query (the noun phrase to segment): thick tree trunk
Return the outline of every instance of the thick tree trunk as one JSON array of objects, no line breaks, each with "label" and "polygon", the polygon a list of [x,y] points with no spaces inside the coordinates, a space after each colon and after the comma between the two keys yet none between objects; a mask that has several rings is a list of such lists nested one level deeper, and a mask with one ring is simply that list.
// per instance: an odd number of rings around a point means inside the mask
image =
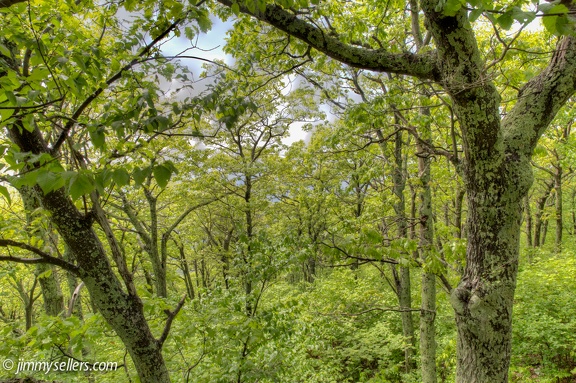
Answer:
[{"label": "thick tree trunk", "polygon": [[[84,282],[93,303],[121,339],[131,356],[142,383],[170,383],[170,378],[161,351],[161,344],[153,336],[144,315],[143,304],[136,294],[134,286],[124,280],[126,292],[113,270],[100,240],[92,227],[93,221],[92,217],[81,214],[63,188],[44,194],[39,186],[35,189],[43,208],[50,213],[51,220],[73,256],[78,275]],[[35,154],[48,152],[47,146],[38,130],[28,131],[21,126],[15,125],[10,128],[9,133],[12,140],[23,151]]]},{"label": "thick tree trunk", "polygon": [[[469,228],[467,258],[468,262],[461,283],[453,293],[451,301],[455,309],[458,332],[457,347],[457,383],[506,383],[507,379],[511,347],[511,328],[513,300],[516,280],[521,214],[521,198],[512,198],[508,201],[497,201],[496,195],[490,196],[485,193],[469,191],[468,205],[469,215],[468,224]],[[508,197],[513,192],[507,191]]]},{"label": "thick tree trunk", "polygon": [[133,360],[142,383],[170,383],[170,378],[161,351],[161,346],[155,339],[151,332],[143,312],[143,305],[138,296],[125,292],[113,271],[100,241],[87,218],[81,215],[61,189],[45,195],[42,199],[43,206],[51,213],[52,219],[62,237],[74,255],[79,269],[79,275],[84,282],[96,307],[122,340]]}]

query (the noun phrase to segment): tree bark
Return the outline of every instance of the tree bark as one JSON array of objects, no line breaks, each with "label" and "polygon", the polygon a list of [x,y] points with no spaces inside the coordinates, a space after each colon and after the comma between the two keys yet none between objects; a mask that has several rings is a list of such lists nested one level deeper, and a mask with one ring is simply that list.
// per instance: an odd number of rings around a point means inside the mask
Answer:
[{"label": "tree bark", "polygon": [[[37,268],[36,273],[41,276],[38,280],[41,287],[41,290],[44,303],[44,309],[47,315],[52,316],[56,316],[61,315],[64,311],[64,299],[58,278],[56,274],[56,268],[53,266],[45,264],[39,264]],[[44,273],[48,273],[43,276],[41,275]]]},{"label": "tree bark", "polygon": [[542,229],[542,225],[543,223],[542,218],[547,199],[548,200],[550,192],[553,187],[553,182],[546,182],[545,185],[546,186],[545,191],[541,197],[537,200],[536,205],[535,219],[534,228],[534,247],[541,247]]},{"label": "tree bark", "polygon": [[555,202],[555,216],[556,220],[555,237],[555,251],[560,252],[562,248],[563,221],[563,202],[562,185],[563,171],[562,167],[559,162],[555,167],[556,171],[554,175],[554,185],[556,197]]},{"label": "tree bark", "polygon": [[[52,316],[59,316],[64,310],[64,300],[60,285],[56,275],[56,270],[52,265],[44,264],[38,264],[35,272],[37,276],[42,276],[38,279],[41,289],[45,314]],[[21,187],[19,191],[24,207],[26,215],[27,226],[30,226],[34,218],[33,214],[40,205],[39,198],[34,189],[29,187]],[[55,236],[51,229],[40,229],[39,234],[45,242],[44,250],[54,256],[52,240]]]},{"label": "tree bark", "polygon": [[[420,236],[419,241],[421,258],[424,265],[422,274],[421,297],[420,328],[420,357],[421,363],[422,383],[437,383],[436,364],[436,348],[435,327],[436,305],[436,278],[435,274],[427,270],[426,262],[429,260],[429,254],[433,249],[433,236],[434,238],[433,225],[432,196],[430,185],[431,161],[429,157],[421,154],[418,158],[418,163],[419,177],[421,185],[420,196]],[[423,127],[421,136],[427,144],[431,144],[431,132],[430,125],[428,123]],[[417,151],[424,153],[421,144],[417,144]],[[428,115],[430,112],[428,108],[424,108],[421,113]]]},{"label": "tree bark", "polygon": [[465,190],[458,186],[454,202],[454,207],[455,211],[454,213],[455,217],[454,221],[454,225],[456,229],[456,234],[457,238],[462,238],[462,219],[463,201],[465,193]]},{"label": "tree bark", "polygon": [[[414,355],[415,338],[414,337],[414,323],[412,313],[410,310],[412,308],[411,289],[411,276],[410,267],[400,266],[398,272],[395,265],[392,265],[394,278],[399,305],[403,310],[401,313],[402,330],[406,343],[404,350],[404,369],[407,374],[416,368],[416,361]],[[393,206],[397,222],[397,232],[398,238],[407,238],[408,234],[405,207],[405,198],[404,193],[406,182],[403,160],[403,134],[399,130],[394,136],[394,167],[392,176],[393,184],[393,192],[396,197]],[[384,136],[382,132],[377,130],[378,137],[381,141],[381,148],[383,153],[386,153],[383,140]],[[395,113],[395,124],[400,123],[397,113]]]},{"label": "tree bark", "polygon": [[[113,270],[100,240],[92,227],[92,217],[81,214],[63,188],[44,194],[38,185],[35,189],[42,207],[50,213],[51,221],[70,250],[76,262],[78,276],[84,281],[93,303],[122,340],[133,360],[142,383],[170,383],[170,378],[161,351],[161,346],[151,332],[143,312],[143,305],[139,297],[130,292],[135,290],[130,286],[126,286],[127,294]],[[38,129],[29,131],[18,125],[12,125],[9,130],[10,139],[24,152],[35,154],[45,153],[49,151],[45,142]]]},{"label": "tree bark", "polygon": [[526,196],[524,200],[524,208],[526,227],[527,240],[527,244],[529,247],[533,247],[532,226],[533,228],[531,209],[530,204],[530,200],[528,196]]}]

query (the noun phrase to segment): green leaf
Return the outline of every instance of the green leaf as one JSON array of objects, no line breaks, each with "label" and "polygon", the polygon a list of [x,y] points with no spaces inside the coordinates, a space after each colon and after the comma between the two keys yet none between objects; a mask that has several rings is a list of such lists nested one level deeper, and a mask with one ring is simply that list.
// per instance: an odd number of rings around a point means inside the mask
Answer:
[{"label": "green leaf", "polygon": [[77,174],[77,176],[72,178],[70,185],[69,192],[73,200],[77,199],[83,195],[90,193],[94,188],[94,184],[92,180],[88,175],[84,174]]},{"label": "green leaf", "polygon": [[15,110],[16,109],[3,109],[1,110],[0,111],[0,117],[2,122],[7,122],[10,117],[14,114]]},{"label": "green leaf", "polygon": [[95,185],[97,189],[101,194],[105,194],[105,189],[110,183],[111,178],[112,180],[112,173],[109,169],[105,169],[97,174],[96,173],[95,180]]},{"label": "green leaf", "polygon": [[6,199],[7,200],[9,205],[11,204],[11,197],[8,189],[5,187],[1,185],[0,186],[0,194],[2,194]]},{"label": "green leaf", "polygon": [[522,23],[528,23],[532,21],[536,17],[536,13],[531,11],[523,11],[521,8],[516,6],[512,8],[511,12],[512,16],[513,19],[518,21]]},{"label": "green leaf", "polygon": [[371,243],[378,244],[382,242],[383,238],[380,232],[376,230],[370,228],[369,228],[362,229],[366,239]]},{"label": "green leaf", "polygon": [[94,130],[89,131],[90,137],[93,144],[95,148],[102,148],[105,144],[105,131],[103,127],[98,127]]},{"label": "green leaf", "polygon": [[549,17],[544,17],[542,18],[542,22],[546,30],[550,33],[555,35],[558,33],[556,27],[556,22],[557,16],[547,16]]},{"label": "green leaf", "polygon": [[574,33],[574,22],[570,20],[569,19],[566,15],[561,16],[557,17],[556,22],[556,31],[557,29],[559,35],[573,35]]},{"label": "green leaf", "polygon": [[39,174],[38,171],[29,171],[31,172],[26,172],[18,177],[13,184],[14,184],[14,186],[18,188],[23,186],[27,186],[31,187],[35,185],[37,182],[37,178]]},{"label": "green leaf", "polygon": [[143,169],[139,169],[141,168],[137,167],[132,171],[132,176],[137,186],[140,186],[146,179],[149,175],[151,170],[150,167],[145,168]]},{"label": "green leaf", "polygon": [[457,12],[461,9],[464,4],[464,2],[460,0],[447,0],[443,8],[443,11],[444,15],[449,16],[455,16]]},{"label": "green leaf", "polygon": [[239,4],[235,2],[235,3],[232,4],[231,9],[233,13],[237,16],[240,14],[240,8]]},{"label": "green leaf", "polygon": [[121,187],[129,184],[130,180],[130,176],[128,172],[123,168],[119,168],[114,171],[112,177],[113,181],[119,186]]},{"label": "green leaf", "polygon": [[47,278],[49,278],[52,274],[52,269],[50,268],[45,271],[41,273],[37,276],[38,279]]},{"label": "green leaf", "polygon": [[506,30],[510,29],[514,21],[511,12],[506,12],[499,17],[497,18],[497,22],[502,28]]},{"label": "green leaf", "polygon": [[38,185],[40,186],[44,194],[47,194],[52,191],[60,188],[64,186],[64,180],[60,174],[52,172],[43,172],[38,175],[37,180]]},{"label": "green leaf", "polygon": [[256,12],[256,6],[257,6],[256,2],[252,0],[248,0],[246,3],[246,6],[249,12],[253,14]]},{"label": "green leaf", "polygon": [[[538,8],[545,13],[542,19],[543,24],[547,31],[555,35],[559,35],[563,33],[558,29],[558,20],[560,16],[566,18],[566,13],[568,12],[568,8],[564,5],[560,4],[549,7],[550,4],[544,4]],[[560,29],[566,29],[565,25],[568,20],[560,21]]]},{"label": "green leaf", "polygon": [[167,167],[163,165],[158,165],[153,168],[154,179],[155,178],[157,183],[162,189],[166,187],[171,177],[172,171]]},{"label": "green leaf", "polygon": [[483,8],[476,8],[472,10],[469,15],[469,21],[472,22],[473,22],[479,18],[483,11]]},{"label": "green leaf", "polygon": [[212,23],[210,19],[206,14],[203,14],[199,16],[197,20],[200,30],[205,33],[211,29]]},{"label": "green leaf", "polygon": [[0,54],[1,54],[7,57],[11,57],[12,55],[9,49],[4,45],[0,43]]}]

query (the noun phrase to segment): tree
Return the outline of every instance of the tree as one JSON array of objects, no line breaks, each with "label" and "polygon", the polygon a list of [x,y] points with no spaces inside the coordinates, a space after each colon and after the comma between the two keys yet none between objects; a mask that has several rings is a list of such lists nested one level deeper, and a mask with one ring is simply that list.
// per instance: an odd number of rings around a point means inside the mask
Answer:
[{"label": "tree", "polygon": [[[287,1],[269,5],[265,2],[238,2],[218,0],[235,11],[251,15],[338,61],[357,68],[406,75],[440,86],[449,96],[458,122],[463,140],[464,157],[459,165],[464,180],[468,210],[466,226],[468,242],[464,275],[452,294],[451,302],[455,311],[458,331],[457,382],[506,382],[510,363],[512,306],[517,274],[522,201],[532,183],[531,157],[538,140],[560,109],[576,89],[576,38],[572,36],[561,37],[546,68],[525,82],[519,90],[514,104],[503,117],[500,112],[501,95],[487,70],[499,64],[514,41],[505,43],[500,57],[488,64],[478,47],[478,41],[471,22],[484,12],[487,19],[504,28],[510,28],[515,18],[524,22],[533,19],[536,13],[523,12],[516,4],[503,5],[474,1],[472,13],[459,1],[422,0],[418,11],[423,13],[425,27],[434,45],[421,53],[397,52],[378,45],[378,41],[364,24],[360,41],[340,39],[338,34],[351,32],[334,29],[322,6],[292,12]],[[566,16],[567,6],[561,6],[548,15],[545,24],[555,33],[572,30]],[[380,12],[380,20],[387,16],[387,8],[375,2],[372,7]],[[376,24],[369,28],[379,29]],[[348,14],[339,9],[341,15]]]},{"label": "tree", "polygon": [[[101,205],[107,188],[129,175],[125,169],[116,174],[116,180],[88,166],[90,158],[86,146],[106,152],[106,127],[112,126],[119,137],[125,138],[127,126],[130,134],[144,129],[149,134],[168,123],[155,106],[158,96],[156,86],[145,78],[144,71],[136,71],[135,66],[163,68],[167,76],[173,73],[171,65],[153,55],[159,44],[187,18],[201,20],[204,30],[209,23],[207,12],[192,6],[186,10],[171,2],[169,11],[161,3],[127,4],[127,11],[142,11],[141,16],[129,27],[136,36],[122,33],[120,22],[116,17],[119,5],[110,3],[103,7],[86,0],[64,4],[59,9],[47,3],[21,3],[10,1],[1,3],[0,71],[2,127],[6,130],[2,150],[9,170],[2,181],[9,181],[15,188],[30,187],[72,255],[71,260],[65,260],[22,242],[2,240],[2,246],[18,247],[33,253],[38,257],[2,257],[3,261],[26,263],[44,263],[58,266],[82,279],[94,305],[122,340],[132,358],[141,382],[170,382],[169,374],[161,352],[173,319],[179,308],[169,314],[165,327],[160,336],[154,335],[145,316],[142,302],[114,235],[110,235],[110,225]],[[105,232],[114,263],[107,256],[106,246],[98,234],[95,223]],[[108,165],[115,154],[129,152],[131,148],[117,147],[109,152]],[[154,175],[158,183],[169,178],[164,171]],[[113,97],[116,102],[105,105],[103,96]],[[188,34],[193,35],[199,24],[192,24]],[[141,35],[142,31],[149,33],[149,42]]]}]

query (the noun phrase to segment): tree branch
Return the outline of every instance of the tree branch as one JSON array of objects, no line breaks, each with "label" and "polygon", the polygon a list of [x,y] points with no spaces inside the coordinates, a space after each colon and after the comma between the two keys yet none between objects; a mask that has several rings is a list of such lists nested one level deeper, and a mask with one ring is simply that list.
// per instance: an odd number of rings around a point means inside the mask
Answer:
[{"label": "tree branch", "polygon": [[558,111],[574,93],[576,89],[576,37],[566,36],[560,40],[552,57],[547,67],[537,76],[528,81],[518,94],[518,100],[515,105],[503,120],[504,138],[507,150],[528,156],[532,154],[538,140],[555,116]]},{"label": "tree branch", "polygon": [[52,256],[33,246],[23,243],[6,239],[0,239],[0,246],[5,247],[17,247],[31,252],[41,257],[39,258],[22,258],[11,256],[0,256],[0,261],[12,261],[20,263],[31,264],[46,263],[61,267],[62,268],[75,274],[78,274],[78,267],[70,263],[58,258]]},{"label": "tree branch", "polygon": [[15,4],[17,4],[25,1],[27,0],[0,0],[0,9],[3,8],[7,8]]},{"label": "tree branch", "polygon": [[149,53],[156,44],[163,39],[179,25],[185,18],[179,18],[171,24],[159,35],[151,42],[143,48],[137,56],[106,81],[106,87],[101,87],[97,89],[87,98],[84,101],[76,110],[67,122],[58,138],[49,152],[54,155],[65,141],[71,129],[87,107],[110,85],[122,77],[123,73],[130,69],[136,64],[140,63],[142,57]]},{"label": "tree branch", "polygon": [[[404,53],[394,54],[382,49],[367,49],[343,43],[336,37],[332,36],[329,32],[325,32],[318,27],[299,18],[294,14],[277,5],[268,4],[264,12],[259,11],[251,12],[244,6],[240,6],[240,12],[250,15],[279,29],[305,42],[314,48],[339,61],[353,67],[375,71],[411,75],[422,79],[439,80],[438,64],[435,52],[423,54]],[[224,5],[230,7],[236,2],[232,0],[217,0]]]},{"label": "tree branch", "polygon": [[186,295],[184,295],[177,305],[174,311],[164,310],[168,317],[163,331],[160,337],[157,341],[160,348],[162,348],[163,344],[167,338],[169,334],[173,320],[179,312],[185,303]]}]

